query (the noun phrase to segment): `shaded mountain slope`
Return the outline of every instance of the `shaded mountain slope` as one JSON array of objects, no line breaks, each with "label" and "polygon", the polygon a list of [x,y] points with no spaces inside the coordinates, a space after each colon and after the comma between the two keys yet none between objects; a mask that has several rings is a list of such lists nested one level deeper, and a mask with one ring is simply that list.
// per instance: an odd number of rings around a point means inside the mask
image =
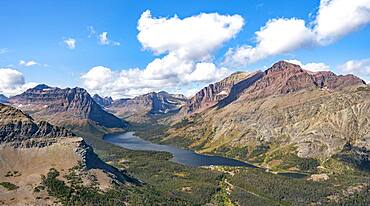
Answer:
[{"label": "shaded mountain slope", "polygon": [[[249,81],[255,80],[259,73],[257,72],[255,73],[237,72],[232,74],[226,78],[220,81],[203,88],[192,97],[186,105],[181,108],[181,113],[186,114],[198,113],[204,110],[213,106],[223,99],[229,95],[232,87],[237,84],[244,80],[249,79]],[[235,91],[232,92],[235,93]]]},{"label": "shaded mountain slope", "polygon": [[8,99],[5,95],[1,94],[0,95],[0,103],[6,103]]}]

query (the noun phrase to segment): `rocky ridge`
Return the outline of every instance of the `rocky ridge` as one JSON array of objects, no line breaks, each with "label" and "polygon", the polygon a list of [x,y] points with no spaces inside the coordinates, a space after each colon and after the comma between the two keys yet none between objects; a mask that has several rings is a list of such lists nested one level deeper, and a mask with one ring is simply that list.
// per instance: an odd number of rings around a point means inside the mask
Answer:
[{"label": "rocky ridge", "polygon": [[92,97],[94,101],[98,104],[103,107],[107,107],[111,105],[113,102],[113,101],[112,97],[104,97],[104,98],[98,95],[98,94],[94,94],[96,95],[92,95],[94,96]]},{"label": "rocky ridge", "polygon": [[113,103],[109,106],[105,108],[109,111],[118,116],[123,118],[127,118],[132,121],[140,121],[140,119],[147,119],[152,116],[159,115],[172,114],[178,112],[181,107],[187,102],[187,98],[185,96],[177,94],[170,94],[166,92],[163,91],[159,92],[153,92],[132,98],[126,98],[113,101]]},{"label": "rocky ridge", "polygon": [[77,87],[70,89],[72,88],[61,89],[56,87],[52,87],[42,84],[30,89],[19,95],[17,95],[8,99],[8,103],[30,114],[38,120],[44,120],[59,125],[72,125],[70,126],[79,125],[90,124],[96,127],[113,128],[123,128],[127,126],[126,123],[113,115],[103,110],[93,99],[86,90]]}]

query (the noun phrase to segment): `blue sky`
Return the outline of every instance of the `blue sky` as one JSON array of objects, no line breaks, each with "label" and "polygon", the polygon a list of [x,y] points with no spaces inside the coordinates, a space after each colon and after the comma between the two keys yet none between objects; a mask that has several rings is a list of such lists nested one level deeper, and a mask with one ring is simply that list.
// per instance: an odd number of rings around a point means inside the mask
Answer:
[{"label": "blue sky", "polygon": [[[234,71],[241,70],[251,71],[265,68],[282,59],[298,61],[309,69],[328,69],[340,74],[353,72],[369,82],[370,78],[370,29],[368,25],[370,20],[370,1],[363,0],[353,6],[344,5],[343,0],[303,1],[254,1],[220,0],[166,1],[162,0],[132,1],[33,1],[5,0],[0,2],[0,68],[7,69],[0,78],[0,93],[12,95],[36,83],[45,83],[53,86],[68,87],[78,86],[87,88],[91,93],[97,93],[116,97],[131,96],[151,91],[166,90],[188,94]],[[235,25],[235,28],[224,31],[229,33],[219,37],[217,32],[197,30],[192,31],[186,30],[183,37],[192,36],[191,42],[196,42],[202,38],[195,35],[203,35],[215,36],[215,40],[209,43],[189,46],[172,34],[182,37],[180,33],[175,32],[170,21],[176,15],[179,21],[193,17],[199,17],[189,23],[180,24],[191,28],[204,18],[200,14],[216,14],[221,18],[228,16],[233,18],[217,20],[215,26],[226,22],[226,25]],[[151,11],[146,20],[162,18],[162,22],[142,23],[147,30],[138,31],[138,22],[145,11]],[[165,42],[159,37],[149,36],[161,34],[157,29],[168,29],[170,42]],[[192,51],[203,46],[208,48],[200,51],[197,57],[191,56]],[[340,17],[330,16],[345,13],[349,22],[343,22]],[[69,48],[65,41],[72,38],[75,42],[74,48]],[[144,72],[156,58],[160,64],[151,65],[150,71]],[[271,27],[285,32],[281,33],[267,30]],[[179,57],[182,51],[187,51],[186,57]],[[255,32],[263,30],[263,34],[260,38]],[[140,41],[137,36],[141,31],[143,37]],[[162,23],[169,26],[154,27]],[[164,66],[169,60],[171,68]],[[287,34],[292,34],[289,39],[284,39]],[[104,31],[108,39],[102,39]],[[275,45],[272,41],[283,42]],[[323,18],[318,18],[320,10]],[[333,25],[333,29],[325,29]]]}]

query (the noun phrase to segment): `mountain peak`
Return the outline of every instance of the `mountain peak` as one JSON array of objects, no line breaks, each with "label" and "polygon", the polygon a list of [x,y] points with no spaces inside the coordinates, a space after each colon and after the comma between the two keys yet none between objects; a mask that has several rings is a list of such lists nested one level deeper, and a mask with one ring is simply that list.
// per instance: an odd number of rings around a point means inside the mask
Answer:
[{"label": "mountain peak", "polygon": [[104,98],[97,94],[94,94],[92,98],[93,98],[93,100],[101,106],[105,107],[109,106],[113,103],[114,99],[113,101],[112,97],[109,96],[108,98],[108,96],[104,97]]},{"label": "mountain peak", "polygon": [[39,90],[50,89],[51,87],[45,84],[40,84],[31,89],[35,90]]},{"label": "mountain peak", "polygon": [[9,103],[18,107],[22,107],[22,110],[29,111],[39,111],[32,114],[44,120],[47,116],[49,121],[57,123],[62,121],[69,122],[94,122],[99,125],[108,128],[122,128],[126,126],[126,123],[113,115],[103,110],[93,99],[85,89],[79,87],[62,89],[55,87],[49,87],[46,85],[40,85],[34,89],[30,89],[23,93],[15,96],[9,99]]},{"label": "mountain peak", "polygon": [[271,72],[286,72],[290,71],[297,72],[303,72],[303,69],[298,65],[285,61],[279,61],[274,64],[268,69],[266,70],[266,74],[270,73]]}]

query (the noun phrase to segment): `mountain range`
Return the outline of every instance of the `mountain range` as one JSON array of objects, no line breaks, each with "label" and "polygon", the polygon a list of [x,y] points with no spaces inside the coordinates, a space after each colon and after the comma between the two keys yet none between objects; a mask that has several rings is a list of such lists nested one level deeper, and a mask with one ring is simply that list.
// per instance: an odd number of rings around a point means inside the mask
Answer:
[{"label": "mountain range", "polygon": [[31,115],[31,116],[39,121],[43,120],[61,126],[67,127],[72,129],[79,128],[75,131],[104,131],[102,132],[111,131],[123,131],[128,126],[127,122],[118,118],[102,109],[100,105],[96,103],[86,90],[81,88],[67,88],[63,89],[56,87],[52,87],[42,84],[40,84],[33,88],[29,89],[23,93],[12,97],[7,100],[7,103]]},{"label": "mountain range", "polygon": [[[370,146],[370,90],[364,81],[353,75],[336,75],[331,72],[312,72],[304,70],[300,66],[283,61],[279,61],[264,72],[257,72],[251,76],[247,76],[230,88],[229,95],[218,101],[210,107],[205,103],[198,107],[209,108],[196,115],[186,115],[168,130],[165,138],[160,138],[163,143],[180,143],[184,146],[192,148],[204,153],[218,153],[257,163],[270,168],[280,168],[296,170],[298,158],[327,159],[340,153],[347,144],[357,148],[363,148],[369,152]],[[366,157],[365,162],[370,161]]]},{"label": "mountain range", "polygon": [[[94,95],[94,101],[104,103],[100,105],[106,109],[106,110],[119,117],[133,122],[144,122],[149,120],[149,119],[157,116],[174,114],[178,112],[182,106],[186,104],[188,100],[184,95],[178,94],[170,94],[166,92],[162,91],[160,92],[153,92],[142,95],[132,98],[125,98],[112,101],[110,102],[111,98],[102,98],[98,95]],[[106,100],[108,101],[101,101]]]},{"label": "mountain range", "polygon": [[[199,153],[214,154],[225,156],[248,162],[265,171],[313,174],[320,180],[339,175],[358,175],[366,177],[370,169],[370,87],[361,79],[353,75],[337,75],[329,71],[313,72],[303,69],[298,65],[283,61],[279,61],[264,71],[246,72],[236,72],[222,80],[209,85],[199,90],[192,98],[187,98],[183,95],[164,92],[152,92],[132,98],[114,99],[110,97],[92,96],[83,88],[59,88],[41,84],[13,97],[0,96],[0,121],[0,175],[0,183],[16,189],[10,191],[0,190],[0,200],[7,199],[3,204],[51,204],[57,200],[50,192],[58,178],[69,183],[63,188],[80,194],[82,188],[88,191],[99,191],[93,195],[104,194],[116,185],[136,186],[142,184],[139,180],[101,160],[93,150],[92,146],[109,161],[125,153],[102,140],[105,134],[135,130],[137,134],[144,139],[191,149]],[[179,178],[187,183],[187,173],[177,172],[181,168],[173,164],[168,174],[161,174],[161,168],[155,168],[155,177],[163,177]],[[121,158],[117,164],[136,172],[143,178],[148,178],[141,174],[145,168],[146,163],[126,160]],[[221,168],[222,172],[230,176],[245,174],[237,170]],[[171,159],[164,154],[150,153],[151,157],[150,161],[157,161],[159,157]],[[220,176],[220,191],[226,190],[224,185],[231,184]],[[180,193],[177,189],[173,194],[188,193],[190,187],[182,187]],[[124,157],[132,158],[143,154],[135,151]],[[370,186],[366,183],[359,182],[365,188]],[[79,175],[78,184],[72,181]],[[132,163],[139,168],[129,168]],[[118,196],[122,198],[122,194],[112,193]],[[210,167],[216,171],[220,168]],[[229,190],[234,190],[230,185]]]}]

